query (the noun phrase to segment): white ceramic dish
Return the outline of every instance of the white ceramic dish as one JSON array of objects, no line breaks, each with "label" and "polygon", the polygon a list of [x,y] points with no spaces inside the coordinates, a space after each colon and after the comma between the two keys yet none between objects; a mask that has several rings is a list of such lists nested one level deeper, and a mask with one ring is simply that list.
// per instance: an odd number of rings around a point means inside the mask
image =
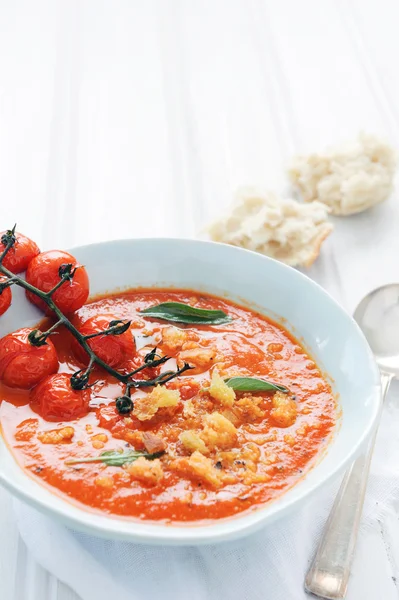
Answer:
[{"label": "white ceramic dish", "polygon": [[[244,535],[262,527],[298,508],[312,494],[343,470],[364,444],[373,429],[380,401],[380,383],[378,370],[366,341],[356,324],[324,290],[301,273],[278,262],[253,253],[225,245],[198,241],[167,239],[142,239],[110,242],[76,248],[70,251],[86,266],[89,274],[92,294],[137,286],[190,288],[227,296],[234,300],[253,304],[264,313],[276,318],[281,317],[297,337],[302,339],[320,367],[330,376],[342,410],[342,419],[327,452],[313,469],[294,487],[279,498],[254,512],[207,525],[176,526],[141,522],[102,515],[79,508],[37,483],[18,466],[4,442],[0,438],[0,482],[21,499],[73,528],[104,537],[146,543],[169,544],[191,544],[214,543]],[[42,315],[25,300],[22,290],[17,290],[12,307],[0,321],[0,336],[19,327],[36,323]]]}]

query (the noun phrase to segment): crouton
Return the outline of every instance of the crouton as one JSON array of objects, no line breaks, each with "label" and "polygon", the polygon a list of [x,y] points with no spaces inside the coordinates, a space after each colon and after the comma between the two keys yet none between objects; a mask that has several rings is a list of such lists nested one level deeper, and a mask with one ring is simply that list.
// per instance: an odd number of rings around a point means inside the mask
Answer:
[{"label": "crouton", "polygon": [[211,414],[204,415],[204,420],[205,426],[203,430],[199,435],[209,449],[211,450],[215,448],[226,449],[232,448],[236,442],[237,438],[237,429],[228,419],[218,412],[214,412]]},{"label": "crouton", "polygon": [[168,326],[163,328],[161,333],[162,337],[162,344],[167,352],[175,352],[178,350],[180,350],[187,338],[187,334],[185,331],[174,326]]},{"label": "crouton", "polygon": [[273,407],[270,414],[271,418],[276,425],[283,428],[289,427],[295,423],[297,415],[297,406],[294,400],[288,395],[282,392],[278,391],[274,394],[272,401]]},{"label": "crouton", "polygon": [[226,407],[231,407],[234,403],[236,396],[233,388],[229,387],[220,375],[216,367],[213,371],[211,379],[211,384],[209,388],[209,395],[216,400],[221,404]]},{"label": "crouton", "polygon": [[187,468],[188,472],[209,484],[213,487],[218,488],[222,486],[224,482],[223,473],[214,466],[212,460],[206,457],[198,451],[195,451],[189,458],[187,461]]},{"label": "crouton", "polygon": [[196,451],[200,451],[201,453],[205,455],[209,454],[209,450],[197,432],[190,430],[182,432],[179,436],[180,441],[182,442],[183,446],[188,452],[192,453]]},{"label": "crouton", "polygon": [[188,418],[189,417],[196,417],[196,413],[193,401],[190,399],[183,402],[183,413],[184,417]]},{"label": "crouton", "polygon": [[178,406],[180,399],[180,394],[178,390],[171,390],[158,385],[152,391],[152,392],[143,397],[140,397],[134,400],[134,405],[133,416],[137,418],[138,420],[143,421],[151,419],[157,412],[161,408],[175,408]]},{"label": "crouton", "polygon": [[242,449],[226,452],[220,452],[217,456],[222,462],[223,466],[241,470],[248,470],[256,472],[258,463],[260,459],[260,449],[253,443],[247,443]]},{"label": "crouton", "polygon": [[224,409],[221,414],[227,419],[235,426],[241,425],[240,424],[240,419],[237,413],[232,409]]},{"label": "crouton", "polygon": [[187,362],[195,367],[189,373],[195,374],[200,373],[208,369],[213,365],[216,355],[216,350],[209,348],[205,348],[196,346],[198,347],[192,349],[182,350],[179,354],[179,359],[182,361]]},{"label": "crouton", "polygon": [[143,457],[140,457],[134,462],[130,464],[126,467],[127,472],[135,479],[136,479],[150,485],[156,485],[163,479],[164,475],[162,465],[160,459],[150,460]]},{"label": "crouton", "polygon": [[248,423],[253,422],[264,417],[264,412],[259,406],[262,400],[262,397],[246,396],[235,402],[234,412],[239,415],[241,420]]},{"label": "crouton", "polygon": [[74,435],[74,428],[70,426],[67,426],[62,428],[45,431],[38,433],[38,440],[44,444],[52,444],[67,443],[71,441]]}]

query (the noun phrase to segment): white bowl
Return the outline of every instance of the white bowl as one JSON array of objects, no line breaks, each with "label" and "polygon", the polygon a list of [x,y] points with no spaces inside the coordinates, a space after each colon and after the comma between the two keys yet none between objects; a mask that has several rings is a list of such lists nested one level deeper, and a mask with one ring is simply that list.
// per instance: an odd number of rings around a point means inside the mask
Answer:
[{"label": "white bowl", "polygon": [[[139,286],[174,287],[189,288],[226,296],[233,300],[249,303],[274,319],[285,319],[284,323],[314,356],[319,367],[329,375],[342,409],[342,417],[328,450],[311,471],[292,488],[277,499],[256,511],[210,524],[177,526],[142,522],[97,514],[76,506],[36,482],[18,466],[4,441],[0,439],[0,482],[19,498],[75,529],[109,538],[155,544],[193,544],[212,543],[242,536],[262,527],[300,507],[305,499],[343,470],[359,451],[373,430],[380,402],[380,383],[379,372],[367,343],[358,326],[324,290],[301,273],[280,263],[257,254],[226,245],[198,241],[174,239],[141,239],[109,242],[75,248],[70,250],[88,270],[92,294]],[[0,336],[19,327],[34,324],[41,314],[25,300],[22,290],[16,291],[12,308],[0,320]]]}]

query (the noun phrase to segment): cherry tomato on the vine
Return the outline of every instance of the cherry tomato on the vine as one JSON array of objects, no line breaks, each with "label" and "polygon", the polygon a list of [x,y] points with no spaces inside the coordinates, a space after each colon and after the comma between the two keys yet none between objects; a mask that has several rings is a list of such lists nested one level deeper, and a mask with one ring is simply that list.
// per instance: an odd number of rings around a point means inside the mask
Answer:
[{"label": "cherry tomato on the vine", "polygon": [[7,281],[7,277],[1,277],[0,275],[0,316],[4,314],[10,306],[12,301],[12,298],[11,287],[7,287],[3,289],[1,289],[1,284]]},{"label": "cherry tomato on the vine", "polygon": [[51,375],[42,380],[31,392],[31,402],[33,406],[42,417],[48,421],[68,421],[77,419],[86,415],[89,411],[89,403],[91,396],[90,388],[78,391],[72,388],[70,382],[70,375],[65,373],[58,373],[60,374]]},{"label": "cherry tomato on the vine", "polygon": [[[73,256],[64,251],[52,250],[40,254],[31,261],[26,272],[26,281],[37,288],[44,292],[48,292],[55,287],[61,279],[59,269],[65,265],[72,264],[72,270],[76,269],[71,280],[63,283],[60,288],[54,292],[52,299],[59,309],[65,314],[73,312],[81,308],[88,298],[89,292],[89,282],[87,273],[85,268],[79,264]],[[43,300],[31,292],[27,291],[26,294],[29,300],[47,312],[51,312],[46,305]]]},{"label": "cherry tomato on the vine", "polygon": [[[14,244],[8,251],[2,262],[3,266],[11,271],[15,274],[20,273],[26,270],[31,260],[39,254],[40,252],[39,248],[36,243],[29,238],[17,232],[13,234],[16,239]],[[3,252],[7,244],[7,238],[12,232],[4,231],[0,233],[0,254]]]},{"label": "cherry tomato on the vine", "polygon": [[33,346],[29,341],[28,336],[33,330],[29,328],[22,328],[0,339],[0,378],[7,386],[28,389],[34,386],[45,377],[58,371],[58,357],[54,346],[49,338],[44,346]]},{"label": "cherry tomato on the vine", "polygon": [[[110,366],[114,368],[122,366],[126,361],[134,356],[135,352],[135,342],[130,328],[126,331],[117,335],[102,335],[86,340],[90,347],[96,354],[101,359]],[[85,321],[79,328],[80,333],[85,336],[95,334],[108,329],[112,321],[118,321],[117,317],[107,314],[100,314],[92,317]],[[80,361],[86,364],[90,361],[88,355],[75,338],[72,343],[73,352]]]}]

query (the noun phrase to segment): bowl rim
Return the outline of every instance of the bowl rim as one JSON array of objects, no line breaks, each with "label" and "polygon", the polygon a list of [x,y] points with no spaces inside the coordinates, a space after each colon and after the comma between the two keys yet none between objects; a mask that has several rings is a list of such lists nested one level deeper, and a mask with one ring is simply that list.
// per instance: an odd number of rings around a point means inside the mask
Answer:
[{"label": "bowl rim", "polygon": [[[159,244],[166,243],[186,245],[222,247],[233,255],[249,255],[259,260],[272,263],[315,290],[325,302],[330,303],[362,340],[369,367],[372,371],[373,386],[370,392],[373,400],[372,411],[368,425],[347,455],[338,462],[333,469],[318,481],[304,488],[300,496],[284,501],[289,491],[301,484],[300,480],[276,499],[253,511],[241,513],[233,517],[216,521],[214,523],[178,525],[147,521],[141,521],[93,512],[81,505],[69,502],[63,495],[39,483],[20,466],[0,433],[0,442],[11,456],[19,473],[33,481],[36,485],[47,492],[44,499],[37,499],[31,492],[26,492],[22,486],[3,472],[0,463],[0,483],[18,498],[39,510],[55,517],[68,526],[95,536],[140,543],[171,545],[196,545],[216,543],[249,534],[264,524],[271,523],[301,505],[315,492],[324,488],[343,471],[346,466],[353,460],[362,448],[374,429],[382,402],[380,373],[371,350],[363,333],[354,319],[322,286],[300,271],[274,259],[249,250],[213,241],[171,237],[145,237],[110,240],[77,246],[67,250],[73,254],[90,249],[109,247],[154,243]],[[311,469],[317,468],[320,461],[320,456]]]}]

